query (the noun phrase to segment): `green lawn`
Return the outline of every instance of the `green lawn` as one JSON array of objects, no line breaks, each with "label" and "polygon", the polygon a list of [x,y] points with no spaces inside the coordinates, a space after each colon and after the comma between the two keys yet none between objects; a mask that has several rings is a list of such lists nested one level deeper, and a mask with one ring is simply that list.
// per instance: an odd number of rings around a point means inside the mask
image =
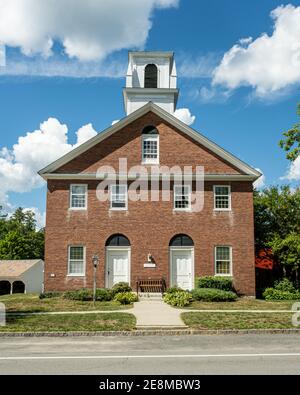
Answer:
[{"label": "green lawn", "polygon": [[0,332],[28,332],[32,331],[37,332],[86,331],[129,331],[134,329],[136,324],[135,318],[132,314],[122,313],[108,313],[92,314],[85,314],[48,315],[16,316],[7,316],[6,326],[0,326]]},{"label": "green lawn", "polygon": [[205,302],[195,301],[190,305],[185,308],[189,309],[210,310],[238,310],[242,309],[249,310],[291,310],[292,306],[296,301],[268,301],[256,299],[243,298],[239,298],[236,302]]},{"label": "green lawn", "polygon": [[274,329],[295,328],[292,324],[292,313],[206,313],[188,312],[182,314],[182,318],[186,325],[195,329],[209,329],[213,330],[220,329]]},{"label": "green lawn", "polygon": [[8,312],[44,312],[67,311],[102,310],[100,311],[111,310],[118,310],[131,308],[132,305],[123,306],[118,302],[111,301],[107,302],[96,302],[95,305],[89,301],[85,302],[68,300],[61,297],[58,297],[46,299],[39,299],[38,294],[30,294],[26,295],[21,294],[10,295],[0,296],[0,302],[5,304],[6,310]]}]

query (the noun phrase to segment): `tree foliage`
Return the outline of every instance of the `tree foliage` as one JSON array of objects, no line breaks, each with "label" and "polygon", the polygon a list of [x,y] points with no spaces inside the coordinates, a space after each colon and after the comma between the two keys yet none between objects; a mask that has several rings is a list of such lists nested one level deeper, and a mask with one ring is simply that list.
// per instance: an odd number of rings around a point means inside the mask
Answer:
[{"label": "tree foliage", "polygon": [[255,226],[255,238],[257,250],[263,247],[271,247],[274,255],[285,272],[294,272],[298,280],[300,268],[300,188],[293,190],[288,186],[279,187],[271,187],[259,192],[254,192]]},{"label": "tree foliage", "polygon": [[44,257],[44,229],[36,230],[36,222],[34,213],[30,211],[25,211],[21,208],[18,208],[11,217],[0,217],[0,259],[36,259]]},{"label": "tree foliage", "polygon": [[[293,161],[300,155],[300,123],[297,123],[289,130],[283,133],[284,138],[279,142],[279,146],[287,152],[286,157],[288,160]],[[298,105],[298,111],[297,113],[300,117],[300,102]]]}]

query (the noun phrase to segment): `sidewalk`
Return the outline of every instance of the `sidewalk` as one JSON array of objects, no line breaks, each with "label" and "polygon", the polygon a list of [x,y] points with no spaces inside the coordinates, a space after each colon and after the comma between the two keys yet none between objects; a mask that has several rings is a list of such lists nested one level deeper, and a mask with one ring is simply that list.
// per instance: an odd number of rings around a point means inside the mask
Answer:
[{"label": "sidewalk", "polygon": [[185,310],[174,308],[168,305],[159,299],[158,301],[141,301],[134,304],[134,308],[130,312],[136,316],[137,322],[137,328],[153,328],[157,327],[172,328],[188,328],[181,319],[180,315]]}]

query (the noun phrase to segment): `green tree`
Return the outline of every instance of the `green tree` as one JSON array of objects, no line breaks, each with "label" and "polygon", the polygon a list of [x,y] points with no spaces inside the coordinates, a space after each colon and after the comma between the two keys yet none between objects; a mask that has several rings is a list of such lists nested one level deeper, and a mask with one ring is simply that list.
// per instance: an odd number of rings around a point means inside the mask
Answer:
[{"label": "green tree", "polygon": [[264,247],[271,247],[274,255],[281,267],[285,276],[297,281],[299,285],[300,267],[300,187],[294,191],[288,186],[274,187],[267,188],[261,192],[254,192],[255,232],[256,249]]},{"label": "green tree", "polygon": [[[297,123],[289,130],[283,133],[284,138],[279,142],[279,146],[287,152],[286,157],[288,160],[293,161],[300,155],[300,123]],[[297,113],[300,117],[300,102],[298,105],[298,111]]]},{"label": "green tree", "polygon": [[44,258],[44,229],[36,231],[36,222],[34,213],[30,211],[24,211],[22,208],[18,208],[10,218],[0,219],[0,259],[29,259]]},{"label": "green tree", "polygon": [[283,239],[287,236],[292,233],[300,234],[300,187],[294,192],[288,185],[280,187],[272,187],[264,189],[262,192],[254,192],[255,233],[256,246],[259,248],[268,244],[276,237]]},{"label": "green tree", "polygon": [[273,254],[278,257],[278,259],[284,270],[285,274],[291,273],[291,274],[295,273],[295,277],[297,284],[299,283],[300,259],[300,234],[292,233],[282,239],[277,236],[269,243],[272,248]]}]

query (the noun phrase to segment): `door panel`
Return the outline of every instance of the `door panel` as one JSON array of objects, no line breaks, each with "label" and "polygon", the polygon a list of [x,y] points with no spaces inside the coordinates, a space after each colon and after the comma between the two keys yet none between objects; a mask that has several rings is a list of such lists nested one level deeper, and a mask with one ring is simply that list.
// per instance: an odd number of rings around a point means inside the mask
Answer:
[{"label": "door panel", "polygon": [[119,282],[129,282],[129,251],[108,251],[108,264],[107,273],[108,279],[107,283],[109,288],[110,288],[115,284]]},{"label": "door panel", "polygon": [[192,251],[184,251],[176,250],[172,252],[172,284],[177,286],[183,289],[192,290]]}]

